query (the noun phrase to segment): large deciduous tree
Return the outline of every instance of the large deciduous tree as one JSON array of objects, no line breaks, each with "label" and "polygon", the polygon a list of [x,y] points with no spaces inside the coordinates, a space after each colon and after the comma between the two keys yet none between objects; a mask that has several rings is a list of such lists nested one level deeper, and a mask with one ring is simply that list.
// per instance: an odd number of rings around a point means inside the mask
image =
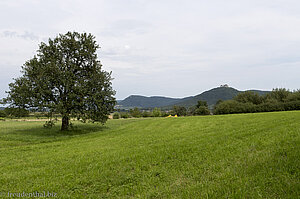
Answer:
[{"label": "large deciduous tree", "polygon": [[107,115],[112,111],[115,104],[115,92],[112,88],[111,79],[111,72],[104,71],[97,57],[97,50],[99,46],[96,42],[94,36],[90,34],[73,32],[69,32],[65,35],[61,34],[53,39],[49,39],[48,43],[41,43],[36,55],[22,66],[22,76],[13,80],[15,81],[9,85],[8,97],[4,99],[4,103],[9,103],[11,107],[31,108],[39,110],[43,109],[51,112],[60,113],[62,116],[62,123],[61,130],[68,130],[70,117],[74,116],[78,118],[89,119],[103,123],[108,119]]}]

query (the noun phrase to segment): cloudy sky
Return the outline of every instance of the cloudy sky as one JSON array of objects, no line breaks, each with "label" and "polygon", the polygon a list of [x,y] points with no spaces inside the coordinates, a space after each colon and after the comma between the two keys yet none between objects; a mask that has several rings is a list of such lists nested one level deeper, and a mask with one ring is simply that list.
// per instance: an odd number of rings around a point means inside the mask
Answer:
[{"label": "cloudy sky", "polygon": [[122,99],[132,94],[139,94],[148,96],[159,95],[174,97],[181,97],[199,94],[204,91],[226,83],[240,90],[253,89],[271,90],[273,88],[283,87],[291,89],[300,89],[300,0],[294,0],[148,0],[17,0],[0,0],[0,98],[5,97],[5,93],[12,78],[20,76],[20,66],[27,60],[32,58],[38,48],[39,43],[68,31],[74,31],[92,33],[101,47],[98,54],[105,70],[113,72],[113,87],[117,92],[116,99]]}]

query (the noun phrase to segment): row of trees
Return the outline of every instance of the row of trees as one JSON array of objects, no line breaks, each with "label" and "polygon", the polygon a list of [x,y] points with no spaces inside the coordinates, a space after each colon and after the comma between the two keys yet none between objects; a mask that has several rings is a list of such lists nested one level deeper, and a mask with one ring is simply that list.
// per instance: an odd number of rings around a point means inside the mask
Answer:
[{"label": "row of trees", "polygon": [[300,90],[293,92],[283,88],[277,88],[279,89],[274,89],[269,93],[265,95],[261,96],[256,93],[249,91],[238,94],[234,99],[225,101],[220,101],[215,105],[214,110],[214,114],[222,114],[243,113],[266,112],[296,110],[300,110]]},{"label": "row of trees", "polygon": [[5,118],[3,117],[8,117],[12,118],[17,117],[25,117],[29,116],[29,111],[23,108],[16,108],[8,107],[3,110],[0,110],[0,117]]},{"label": "row of trees", "polygon": [[143,110],[143,111],[136,107],[137,108],[131,109],[128,111],[123,111],[115,112],[113,115],[113,119],[125,118],[133,118],[150,117],[163,117],[168,115],[168,113],[164,111],[160,111],[162,110],[158,108],[156,108],[152,110]]},{"label": "row of trees", "polygon": [[188,116],[205,115],[210,115],[210,111],[209,111],[207,102],[205,101],[198,101],[196,106],[191,106],[193,107],[186,108],[182,106],[174,106],[171,112],[170,113],[175,115],[182,116]]},{"label": "row of trees", "polygon": [[162,110],[158,108],[152,109],[154,110],[142,111],[137,108],[132,109],[127,112],[115,112],[113,115],[113,119],[125,118],[129,118],[134,117],[134,118],[147,117],[165,117],[169,115],[185,116],[200,115],[209,115],[210,113],[209,109],[208,108],[207,102],[203,101],[198,101],[198,105],[188,108],[188,109],[182,106],[173,106],[173,109],[169,111],[162,111]]}]

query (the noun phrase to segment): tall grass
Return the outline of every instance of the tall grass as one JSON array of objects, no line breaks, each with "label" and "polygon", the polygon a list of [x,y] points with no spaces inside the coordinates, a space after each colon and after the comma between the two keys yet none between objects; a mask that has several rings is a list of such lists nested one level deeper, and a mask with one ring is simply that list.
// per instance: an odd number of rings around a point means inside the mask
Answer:
[{"label": "tall grass", "polygon": [[61,133],[58,126],[52,129],[42,129],[42,122],[0,121],[0,193],[4,196],[8,193],[54,191],[59,198],[298,198],[300,193],[300,111],[267,113],[196,117],[110,120],[106,125],[76,123],[76,129]]}]

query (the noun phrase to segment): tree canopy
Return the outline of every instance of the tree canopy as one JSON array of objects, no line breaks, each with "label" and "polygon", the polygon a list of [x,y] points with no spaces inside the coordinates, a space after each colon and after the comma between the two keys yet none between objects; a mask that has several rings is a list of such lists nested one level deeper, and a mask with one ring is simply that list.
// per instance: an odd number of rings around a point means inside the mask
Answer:
[{"label": "tree canopy", "polygon": [[238,94],[233,100],[229,100],[218,103],[214,108],[214,114],[220,114],[243,113],[263,112],[278,111],[300,110],[300,90],[292,92],[284,88],[277,88],[265,95],[261,96],[257,94],[249,91]]},{"label": "tree canopy", "polygon": [[108,119],[107,115],[112,111],[115,104],[115,92],[112,88],[111,79],[111,72],[102,71],[102,66],[97,56],[97,50],[100,46],[96,43],[94,35],[85,33],[69,32],[65,34],[59,34],[55,39],[49,39],[47,43],[42,42],[40,45],[36,55],[22,66],[22,76],[13,80],[15,81],[9,85],[8,97],[4,99],[4,103],[8,103],[12,107],[30,108],[37,110],[45,110],[51,112],[62,114],[62,130],[68,129],[69,125],[69,119],[73,116],[84,120],[89,119],[103,123]]}]

